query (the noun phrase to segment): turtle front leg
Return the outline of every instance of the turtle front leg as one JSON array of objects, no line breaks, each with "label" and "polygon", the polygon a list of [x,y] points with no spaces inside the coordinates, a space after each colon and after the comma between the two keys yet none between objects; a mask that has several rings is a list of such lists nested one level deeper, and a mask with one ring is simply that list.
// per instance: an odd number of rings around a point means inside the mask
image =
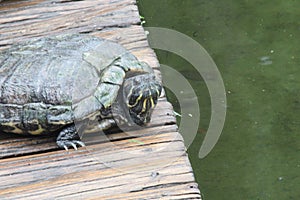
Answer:
[{"label": "turtle front leg", "polygon": [[113,119],[103,119],[99,122],[90,124],[89,125],[84,131],[84,133],[94,133],[103,131],[115,126],[117,126],[117,124],[115,120]]},{"label": "turtle front leg", "polygon": [[63,148],[68,151],[69,146],[70,147],[73,147],[76,151],[78,146],[82,147],[86,145],[84,143],[80,141],[80,138],[77,132],[75,125],[74,124],[67,127],[60,132],[56,140],[57,145],[61,148]]}]

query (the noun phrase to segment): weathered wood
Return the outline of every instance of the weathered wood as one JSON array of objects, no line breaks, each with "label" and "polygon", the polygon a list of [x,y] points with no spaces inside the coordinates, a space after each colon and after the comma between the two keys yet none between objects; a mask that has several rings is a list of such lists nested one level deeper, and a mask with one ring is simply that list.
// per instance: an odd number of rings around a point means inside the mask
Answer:
[{"label": "weathered wood", "polygon": [[[155,110],[150,124],[141,130],[131,130],[115,131],[111,134],[101,135],[97,134],[83,135],[83,140],[88,145],[76,151],[72,150],[68,151],[60,150],[56,147],[55,137],[26,137],[0,133],[0,176],[0,199],[201,199],[200,193],[194,178],[190,164],[188,160],[182,138],[178,132],[172,106],[162,96]],[[159,64],[152,49],[150,49],[143,29],[140,25],[139,16],[135,0],[88,0],[84,1],[58,0],[26,0],[22,1],[12,0],[0,1],[0,50],[7,48],[16,42],[44,36],[66,33],[78,33],[89,34],[113,40],[123,45],[140,59],[150,64],[155,69],[156,73],[160,78]]]}]

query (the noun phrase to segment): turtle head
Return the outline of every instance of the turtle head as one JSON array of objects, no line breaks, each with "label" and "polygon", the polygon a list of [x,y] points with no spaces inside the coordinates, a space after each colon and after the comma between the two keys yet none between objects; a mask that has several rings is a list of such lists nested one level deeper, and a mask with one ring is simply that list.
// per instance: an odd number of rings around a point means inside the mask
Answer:
[{"label": "turtle head", "polygon": [[134,123],[138,125],[143,125],[150,122],[150,118],[153,110],[157,103],[158,97],[160,96],[162,88],[161,84],[158,82],[153,74],[142,74],[129,78],[124,81],[123,88],[123,94],[124,102],[126,103],[125,107],[127,107],[129,116]]}]

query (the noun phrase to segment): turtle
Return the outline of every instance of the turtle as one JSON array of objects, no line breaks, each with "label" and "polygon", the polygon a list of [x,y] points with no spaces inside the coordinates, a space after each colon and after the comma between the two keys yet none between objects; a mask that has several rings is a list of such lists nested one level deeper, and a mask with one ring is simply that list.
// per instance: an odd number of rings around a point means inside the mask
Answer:
[{"label": "turtle", "polygon": [[150,122],[152,111],[156,105],[162,89],[161,83],[156,77],[152,68],[145,62],[140,61],[131,53],[118,43],[98,37],[85,34],[66,34],[32,39],[15,44],[0,53],[0,131],[10,133],[26,135],[34,135],[57,134],[56,145],[63,149],[76,148],[86,145],[80,140],[79,130],[86,132],[95,132],[104,130],[124,124],[130,126],[138,125],[142,126]]}]

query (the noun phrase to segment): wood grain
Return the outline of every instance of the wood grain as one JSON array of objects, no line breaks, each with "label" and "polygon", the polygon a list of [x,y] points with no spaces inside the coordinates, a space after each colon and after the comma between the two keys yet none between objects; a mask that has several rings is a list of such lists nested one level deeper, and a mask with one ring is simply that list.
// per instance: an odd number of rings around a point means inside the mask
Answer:
[{"label": "wood grain", "polygon": [[[83,135],[83,140],[88,145],[78,150],[63,151],[56,148],[55,137],[26,137],[0,133],[0,199],[201,199],[200,192],[194,178],[181,135],[177,131],[177,127],[171,104],[162,95],[155,110],[150,124],[142,129],[130,130],[125,129],[115,130],[110,134]],[[149,46],[144,30],[140,25],[139,15],[135,0],[48,0],[8,0],[0,2],[0,50],[8,48],[13,44],[17,42],[39,37],[69,33],[76,33],[89,34],[113,40],[123,45],[140,59],[150,64],[155,69],[156,73],[160,78],[159,64],[153,51]]]}]

